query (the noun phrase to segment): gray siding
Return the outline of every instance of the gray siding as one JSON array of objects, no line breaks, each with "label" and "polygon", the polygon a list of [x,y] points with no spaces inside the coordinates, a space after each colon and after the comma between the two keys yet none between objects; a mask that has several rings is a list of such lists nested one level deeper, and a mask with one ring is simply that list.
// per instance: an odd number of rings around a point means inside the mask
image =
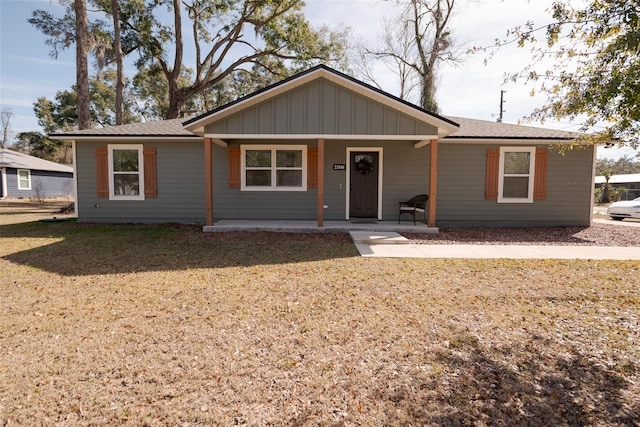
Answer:
[{"label": "gray siding", "polygon": [[[158,223],[190,223],[203,224],[205,220],[203,143],[199,141],[188,142],[154,141],[140,141],[144,146],[156,146],[157,176],[157,185],[158,197],[139,201],[122,201],[96,197],[95,147],[109,145],[105,142],[80,142],[76,144],[78,193],[78,220],[84,222]],[[137,142],[127,141],[128,145]]]},{"label": "gray siding", "polygon": [[[409,198],[417,194],[429,192],[428,177],[429,151],[427,146],[416,150],[411,142],[399,141],[350,141],[328,140],[325,144],[325,175],[324,220],[345,220],[347,191],[346,186],[346,175],[348,171],[333,171],[333,164],[346,164],[348,170],[347,147],[383,147],[383,220],[398,220],[398,202]],[[227,182],[228,166],[227,149],[219,146],[214,146],[214,220],[229,219],[265,219],[315,220],[317,216],[317,190],[313,189],[302,192],[282,192],[244,191],[228,188]],[[287,141],[288,144],[299,144],[315,147],[317,143],[308,141]],[[236,141],[233,145],[266,143],[262,141]]]},{"label": "gray siding", "polygon": [[205,130],[206,134],[264,134],[357,135],[437,135],[437,129],[430,125],[416,120],[399,112],[325,80],[320,79],[275,97],[269,100],[207,126]]},{"label": "gray siding", "polygon": [[73,173],[33,170],[30,171],[31,183],[31,190],[22,190],[18,189],[18,184],[17,169],[13,168],[6,168],[6,175],[7,192],[6,197],[11,198],[37,198],[60,197],[71,197],[73,194]]},{"label": "gray siding", "polygon": [[[214,197],[213,201],[214,221],[226,219],[275,220],[273,219],[306,220],[316,218],[316,205],[317,193],[316,189],[304,191],[242,191],[238,188],[228,188],[228,163],[227,148],[214,145],[213,156],[213,191]],[[265,141],[235,141],[231,146],[237,146],[241,144],[259,144]],[[316,146],[302,141],[287,141],[286,144]],[[284,146],[283,142],[276,143]]]},{"label": "gray siding", "polygon": [[[486,149],[499,147],[497,146],[483,145],[439,144],[438,169],[437,226],[531,226],[576,225],[588,226],[590,221],[593,148],[567,152],[563,156],[552,148],[549,149],[547,180],[547,196],[545,200],[521,204],[498,203],[494,200],[485,200]],[[548,148],[546,145],[537,148]]]}]

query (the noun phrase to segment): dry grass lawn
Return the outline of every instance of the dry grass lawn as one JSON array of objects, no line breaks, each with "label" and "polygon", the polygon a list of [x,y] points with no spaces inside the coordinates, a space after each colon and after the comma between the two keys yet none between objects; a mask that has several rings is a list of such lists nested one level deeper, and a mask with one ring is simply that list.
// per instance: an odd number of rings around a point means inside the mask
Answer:
[{"label": "dry grass lawn", "polygon": [[73,223],[17,222],[4,219],[0,231],[0,425],[103,425],[160,426],[226,425],[363,426],[471,425],[524,426],[577,425],[638,426],[640,418],[640,262],[380,259],[361,257],[345,234],[301,235],[258,233],[202,234],[197,227],[84,225]]}]

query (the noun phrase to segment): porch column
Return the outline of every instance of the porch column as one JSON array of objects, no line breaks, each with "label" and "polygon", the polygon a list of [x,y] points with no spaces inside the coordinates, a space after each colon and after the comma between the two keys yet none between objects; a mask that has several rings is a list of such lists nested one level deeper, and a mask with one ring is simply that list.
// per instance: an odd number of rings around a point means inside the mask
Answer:
[{"label": "porch column", "polygon": [[317,141],[318,145],[317,168],[317,227],[323,227],[324,217],[324,146],[325,140],[321,138]]},{"label": "porch column", "polygon": [[206,220],[205,225],[209,226],[213,225],[213,196],[212,191],[213,191],[212,160],[213,155],[212,144],[212,138],[204,138],[204,154],[205,166],[204,170],[205,178],[205,198]]},{"label": "porch column", "polygon": [[429,192],[428,227],[435,227],[436,223],[436,214],[437,192],[437,173],[438,139],[432,139],[430,143],[429,186]]}]

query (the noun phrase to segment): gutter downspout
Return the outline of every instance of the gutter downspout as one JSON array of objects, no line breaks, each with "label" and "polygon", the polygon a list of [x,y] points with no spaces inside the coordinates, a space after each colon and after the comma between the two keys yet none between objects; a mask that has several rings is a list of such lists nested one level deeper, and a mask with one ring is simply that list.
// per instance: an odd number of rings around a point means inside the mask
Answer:
[{"label": "gutter downspout", "polygon": [[2,195],[0,198],[0,200],[4,200],[7,196],[7,191],[6,172],[6,168],[5,167],[1,168],[0,167],[0,172],[2,176],[2,178],[0,184],[2,191]]},{"label": "gutter downspout", "polygon": [[73,183],[74,183],[73,187],[74,209],[74,215],[77,220],[78,218],[78,197],[77,193],[78,185],[77,159],[77,155],[76,151],[77,147],[75,140],[72,140],[72,153],[73,175]]}]

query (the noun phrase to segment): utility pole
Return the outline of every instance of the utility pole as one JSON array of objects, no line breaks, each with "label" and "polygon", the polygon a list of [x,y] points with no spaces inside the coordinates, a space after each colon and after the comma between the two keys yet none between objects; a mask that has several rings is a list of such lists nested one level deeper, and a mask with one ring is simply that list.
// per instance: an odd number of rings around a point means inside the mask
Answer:
[{"label": "utility pole", "polygon": [[504,100],[504,93],[506,93],[506,91],[505,90],[501,90],[500,95],[500,103],[499,118],[498,116],[497,122],[502,122],[503,120],[503,114],[504,112],[503,105],[505,101]]}]

